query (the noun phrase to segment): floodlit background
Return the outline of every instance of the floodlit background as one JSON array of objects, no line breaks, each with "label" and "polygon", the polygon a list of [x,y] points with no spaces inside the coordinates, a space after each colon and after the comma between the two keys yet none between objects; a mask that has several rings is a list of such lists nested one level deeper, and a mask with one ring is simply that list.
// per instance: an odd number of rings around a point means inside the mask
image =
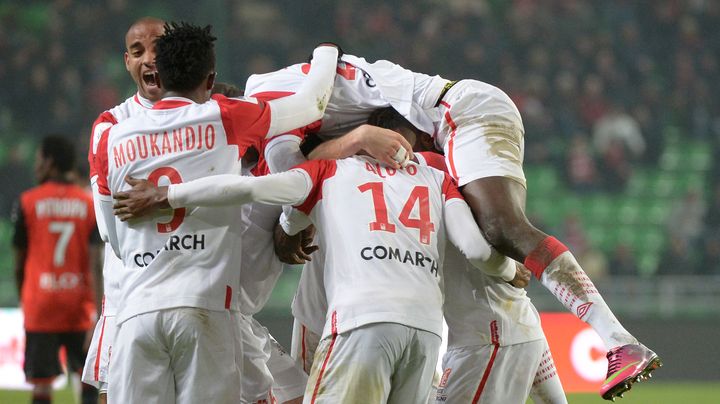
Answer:
[{"label": "floodlit background", "polygon": [[[345,51],[371,60],[388,59],[416,71],[452,79],[473,78],[495,84],[509,94],[522,113],[526,131],[525,167],[528,183],[527,213],[538,227],[566,242],[627,328],[666,359],[666,366],[655,375],[661,382],[637,388],[658,391],[667,403],[671,381],[720,381],[720,351],[714,343],[720,333],[720,198],[720,2],[708,0],[601,1],[579,0],[342,0],[269,0],[176,2],[147,0],[83,0],[25,1],[3,0],[0,9],[0,307],[18,307],[13,278],[10,207],[21,191],[32,186],[32,160],[39,138],[57,132],[75,141],[81,161],[78,170],[86,176],[85,156],[91,124],[97,115],[133,94],[135,87],[123,65],[124,34],[134,19],[146,15],[213,25],[217,40],[219,80],[243,87],[248,74],[266,72],[305,60],[316,43],[329,40],[341,44]],[[281,342],[288,344],[290,331],[289,302],[299,275],[298,268],[286,270],[261,318]],[[540,311],[564,311],[554,298],[535,283],[529,293]],[[9,346],[20,342],[0,341],[0,368],[10,360]],[[0,330],[11,326],[9,320],[0,324]]]}]

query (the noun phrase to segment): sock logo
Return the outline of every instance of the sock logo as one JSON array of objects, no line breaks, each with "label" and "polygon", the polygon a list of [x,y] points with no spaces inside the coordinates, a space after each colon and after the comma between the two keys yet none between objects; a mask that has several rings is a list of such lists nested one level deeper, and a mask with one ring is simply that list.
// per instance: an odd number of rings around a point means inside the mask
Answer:
[{"label": "sock logo", "polygon": [[576,312],[578,317],[581,319],[586,315],[590,308],[593,303],[591,302],[587,302],[577,307]]}]

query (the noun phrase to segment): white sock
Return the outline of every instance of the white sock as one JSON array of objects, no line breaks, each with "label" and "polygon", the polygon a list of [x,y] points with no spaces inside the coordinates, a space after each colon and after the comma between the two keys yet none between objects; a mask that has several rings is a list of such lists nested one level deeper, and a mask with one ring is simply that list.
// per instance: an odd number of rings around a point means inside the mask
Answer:
[{"label": "white sock", "polygon": [[621,325],[591,281],[570,252],[566,251],[557,257],[546,267],[540,279],[542,284],[572,313],[592,327],[600,336],[608,350],[622,345],[639,343],[636,339]]}]

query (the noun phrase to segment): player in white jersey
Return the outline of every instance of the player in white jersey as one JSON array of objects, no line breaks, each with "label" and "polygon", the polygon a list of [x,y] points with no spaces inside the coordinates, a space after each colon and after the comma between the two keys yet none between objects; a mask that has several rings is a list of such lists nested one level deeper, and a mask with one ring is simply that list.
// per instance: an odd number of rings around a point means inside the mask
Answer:
[{"label": "player in white jersey", "polygon": [[[294,204],[309,217],[323,236],[320,248],[326,252],[324,277],[329,307],[323,337],[305,397],[305,402],[426,402],[440,344],[442,295],[440,286],[445,233],[476,264],[489,261],[494,262],[486,270],[507,280],[515,279],[515,265],[498,254],[493,255],[470,216],[470,212],[448,175],[431,168],[412,164],[401,170],[390,169],[369,157],[355,157],[338,161],[318,160],[307,162],[286,173],[255,178],[228,176],[204,178],[164,189],[165,198],[171,206],[221,206],[228,203],[261,202]],[[135,200],[117,205],[116,213],[126,220],[134,210]],[[149,197],[161,203],[163,198]],[[124,200],[129,194],[118,194]],[[343,233],[341,238],[331,236]]]},{"label": "player in white jersey", "polygon": [[214,173],[240,173],[239,158],[249,146],[266,136],[306,124],[322,116],[326,98],[331,89],[337,52],[335,47],[321,46],[315,50],[315,61],[305,89],[291,100],[266,103],[252,99],[208,98],[215,78],[213,40],[209,27],[202,28],[183,23],[166,26],[165,32],[156,42],[157,84],[167,92],[153,109],[114,125],[103,133],[95,159],[100,193],[105,196],[100,202],[112,248],[123,261],[120,304],[117,316],[118,329],[112,357],[108,396],[109,402],[235,402],[240,394],[240,381],[236,358],[235,329],[229,310],[237,308],[232,289],[239,281],[235,262],[239,257],[239,215],[229,215],[222,209],[177,210],[127,225],[116,223],[112,215],[112,193],[122,190],[125,175],[141,175],[153,181],[176,182]]},{"label": "player in white jersey", "polygon": [[[590,325],[600,336],[608,349],[609,368],[606,383],[600,388],[603,398],[610,399],[617,396],[661,365],[660,357],[639,342],[621,325],[592,283],[564,244],[534,227],[525,216],[526,185],[522,165],[524,150],[524,130],[519,112],[508,96],[498,88],[476,80],[463,80],[457,83],[412,72],[386,61],[369,64],[363,59],[345,55],[342,60],[367,73],[367,87],[372,88],[389,104],[393,106],[418,128],[434,134],[436,146],[443,150],[452,176],[456,179],[474,212],[477,221],[492,244],[505,254],[525,264],[548,290],[576,316]],[[290,164],[297,163],[299,153],[289,140],[279,140],[265,151],[271,169],[282,166],[284,158]],[[262,76],[262,82],[254,85],[264,91],[292,91],[287,84],[293,82],[289,68]],[[337,80],[333,95],[336,101],[350,99],[345,92],[352,92],[355,88]],[[330,117],[335,109],[360,112],[366,103],[334,104],[331,97]],[[424,120],[433,121],[436,127],[434,131],[427,130]],[[331,132],[336,121],[320,128]]]},{"label": "player in white jersey", "polygon": [[[432,402],[471,402],[476,395],[485,402],[500,403],[525,401],[529,392],[537,403],[565,403],[565,397],[541,328],[538,314],[523,289],[518,289],[466,267],[465,259],[454,248],[448,248],[444,268],[446,293],[444,311],[449,330],[448,352],[444,360],[444,373],[438,393],[432,395]],[[301,335],[295,335],[299,349],[297,356],[308,368],[312,366],[312,354],[322,329],[316,312],[326,313],[327,304],[323,293],[316,293],[306,285],[322,288],[322,280],[307,280],[318,272],[307,270],[309,266],[319,263],[322,269],[322,254],[315,253],[303,272],[301,282],[295,298],[306,300],[298,306],[297,318],[303,321],[297,328]],[[415,128],[391,107],[372,113],[367,123],[405,133],[414,132],[420,149],[432,148],[432,139]],[[415,153],[424,164],[447,172],[443,156],[435,153]],[[487,376],[483,378],[496,345],[498,348]],[[516,386],[507,390],[507,385]]]},{"label": "player in white jersey", "polygon": [[[93,124],[89,147],[88,159],[91,185],[94,194],[97,195],[97,174],[94,164],[94,157],[97,145],[103,132],[111,126],[152,107],[153,103],[160,99],[162,93],[155,83],[154,74],[155,49],[154,40],[162,34],[164,21],[150,17],[145,17],[134,22],[128,30],[125,37],[126,51],[124,56],[126,68],[137,87],[137,92],[121,104],[100,114]],[[114,254],[110,245],[105,243],[103,274],[103,283],[104,295],[101,315],[95,327],[82,375],[82,381],[98,388],[101,402],[106,402],[108,362],[116,330],[115,323],[116,304],[119,284],[117,267],[123,264]],[[97,222],[105,240],[107,236],[104,224]]]},{"label": "player in white jersey", "polygon": [[[238,319],[239,335],[243,349],[241,366],[243,370],[241,403],[282,403],[295,404],[301,402],[307,380],[307,374],[302,370],[269,333],[270,332],[252,317],[264,307],[283,269],[283,263],[279,261],[274,251],[273,240],[273,231],[282,210],[279,206],[256,203],[242,205],[241,211],[244,228],[241,232],[242,242],[242,256],[240,264],[240,281],[237,294],[239,305]],[[242,174],[254,176],[267,174],[262,165],[258,165],[259,153],[254,147],[247,150],[242,159]],[[234,86],[224,83],[215,83],[212,92],[230,97],[243,96],[243,91]]]}]

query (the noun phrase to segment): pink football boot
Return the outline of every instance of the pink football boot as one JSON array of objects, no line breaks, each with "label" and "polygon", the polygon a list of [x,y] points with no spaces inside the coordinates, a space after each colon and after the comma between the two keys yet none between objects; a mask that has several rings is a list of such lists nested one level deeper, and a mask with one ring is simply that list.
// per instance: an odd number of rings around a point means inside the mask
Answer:
[{"label": "pink football boot", "polygon": [[615,401],[616,397],[622,397],[624,392],[629,390],[633,383],[650,378],[652,371],[662,366],[662,361],[653,351],[641,344],[630,344],[618,347],[611,350],[606,354],[609,362],[607,377],[601,388],[600,393],[603,399]]}]

